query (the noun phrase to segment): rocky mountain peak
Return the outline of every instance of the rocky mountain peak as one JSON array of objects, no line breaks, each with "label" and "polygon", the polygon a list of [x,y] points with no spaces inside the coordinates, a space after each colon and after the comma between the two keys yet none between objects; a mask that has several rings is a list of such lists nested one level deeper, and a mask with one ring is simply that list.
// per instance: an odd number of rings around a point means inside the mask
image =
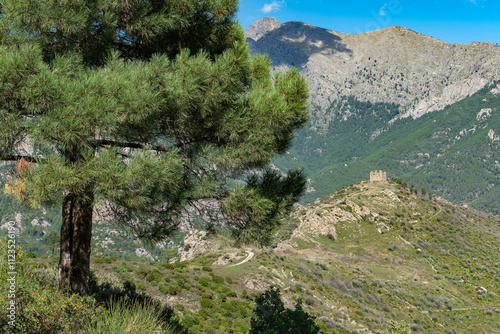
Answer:
[{"label": "rocky mountain peak", "polygon": [[324,128],[334,116],[326,113],[333,101],[352,96],[361,101],[393,103],[400,106],[400,116],[417,118],[429,112],[441,109],[473,94],[488,84],[500,79],[500,47],[492,43],[477,43],[463,44],[449,43],[414,31],[408,28],[395,26],[357,34],[337,32],[294,21],[282,23],[273,18],[264,18],[255,23],[246,30],[250,49],[254,52],[268,54],[275,67],[297,67],[307,79],[311,87],[311,103],[314,107],[312,126],[319,129]]},{"label": "rocky mountain peak", "polygon": [[271,17],[267,17],[260,19],[249,26],[245,32],[246,36],[256,41],[269,32],[281,26],[281,22],[276,19],[277,18]]}]

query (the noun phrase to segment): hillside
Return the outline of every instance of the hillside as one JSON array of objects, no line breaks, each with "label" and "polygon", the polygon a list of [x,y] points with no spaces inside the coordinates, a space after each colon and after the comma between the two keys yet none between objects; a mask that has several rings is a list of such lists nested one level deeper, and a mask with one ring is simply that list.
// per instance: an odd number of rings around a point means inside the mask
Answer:
[{"label": "hillside", "polygon": [[246,333],[254,306],[253,296],[272,285],[280,287],[286,307],[292,307],[299,296],[307,312],[313,315],[326,333],[375,333],[390,326],[391,319],[401,326],[409,325],[414,333],[500,333],[500,218],[478,211],[463,205],[455,205],[441,198],[421,194],[398,183],[378,182],[363,182],[335,191],[310,206],[297,208],[278,233],[273,249],[237,248],[226,238],[210,236],[203,238],[210,246],[208,251],[193,260],[172,264],[122,261],[107,257],[94,257],[93,266],[98,282],[118,291],[124,283],[172,305],[183,323],[194,333]]},{"label": "hillside", "polygon": [[[322,134],[310,129],[300,131],[287,155],[277,158],[274,164],[283,169],[295,167],[302,167],[311,180],[310,185],[314,189],[305,196],[305,202],[313,202],[316,198],[324,196],[331,190],[364,180],[371,170],[382,169],[392,176],[397,175],[405,179],[411,179],[418,188],[424,187],[430,191],[458,203],[464,202],[479,209],[496,214],[500,214],[500,136],[500,97],[492,87],[487,87],[473,95],[442,110],[433,112],[414,120],[410,118],[400,119],[388,125],[388,121],[396,111],[394,106],[387,104],[368,104],[353,100],[357,107],[357,116],[333,122],[326,133]],[[338,109],[330,109],[330,113],[338,113]]]},{"label": "hillside", "polygon": [[325,195],[331,190],[361,181],[370,170],[382,169],[393,175],[413,180],[418,188],[423,187],[454,202],[463,202],[482,210],[496,214],[500,213],[499,163],[500,99],[498,83],[500,79],[500,46],[490,43],[451,44],[402,27],[391,27],[360,34],[348,34],[331,31],[299,22],[282,23],[272,18],[264,18],[251,25],[246,32],[250,48],[255,52],[268,53],[275,67],[297,66],[311,86],[311,121],[305,129],[298,132],[295,141],[285,156],[276,158],[274,164],[283,171],[297,166],[303,168],[310,179],[309,193],[304,197],[304,203],[311,203]]}]

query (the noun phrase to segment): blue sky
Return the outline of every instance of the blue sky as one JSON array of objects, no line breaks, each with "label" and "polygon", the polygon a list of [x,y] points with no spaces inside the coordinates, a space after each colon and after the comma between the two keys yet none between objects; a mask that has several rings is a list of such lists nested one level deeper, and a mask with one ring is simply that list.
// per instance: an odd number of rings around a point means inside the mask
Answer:
[{"label": "blue sky", "polygon": [[272,16],[283,22],[294,20],[300,21],[339,32],[356,33],[378,29],[394,25],[403,26],[424,34],[449,42],[458,43],[468,43],[472,41],[487,41],[500,44],[500,0],[346,0],[342,1],[326,0],[240,0],[238,18],[244,29],[257,20],[263,17]]}]

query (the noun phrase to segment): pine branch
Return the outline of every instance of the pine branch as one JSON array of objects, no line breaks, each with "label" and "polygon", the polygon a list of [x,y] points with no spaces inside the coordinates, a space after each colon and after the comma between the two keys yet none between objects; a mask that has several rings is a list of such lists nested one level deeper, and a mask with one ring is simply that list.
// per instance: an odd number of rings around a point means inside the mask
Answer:
[{"label": "pine branch", "polygon": [[169,151],[172,147],[176,147],[180,148],[194,142],[189,140],[182,141],[172,146],[155,145],[149,144],[134,143],[113,141],[113,140],[100,139],[95,142],[99,146],[107,146],[137,149],[152,150],[156,151],[161,152]]}]

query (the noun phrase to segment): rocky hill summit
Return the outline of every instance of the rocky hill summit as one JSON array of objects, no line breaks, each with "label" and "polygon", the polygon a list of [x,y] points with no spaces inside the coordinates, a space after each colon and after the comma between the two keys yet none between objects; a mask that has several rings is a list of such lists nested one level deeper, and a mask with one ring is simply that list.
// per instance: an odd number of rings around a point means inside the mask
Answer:
[{"label": "rocky hill summit", "polygon": [[247,37],[255,41],[256,41],[269,32],[281,26],[281,22],[275,18],[271,17],[265,17],[248,27],[245,33]]},{"label": "rocky hill summit", "polygon": [[361,101],[394,103],[400,106],[400,117],[411,117],[416,118],[426,113],[441,109],[471,95],[487,85],[500,78],[500,46],[489,42],[462,44],[448,43],[403,27],[393,26],[369,32],[357,34],[336,32],[295,21],[281,23],[274,18],[264,18],[255,22],[246,30],[247,40],[252,51],[269,55],[275,67],[297,66],[310,83],[313,118],[312,126],[320,127],[329,122],[324,118],[332,118],[326,111],[333,102],[347,96],[353,96]]}]

